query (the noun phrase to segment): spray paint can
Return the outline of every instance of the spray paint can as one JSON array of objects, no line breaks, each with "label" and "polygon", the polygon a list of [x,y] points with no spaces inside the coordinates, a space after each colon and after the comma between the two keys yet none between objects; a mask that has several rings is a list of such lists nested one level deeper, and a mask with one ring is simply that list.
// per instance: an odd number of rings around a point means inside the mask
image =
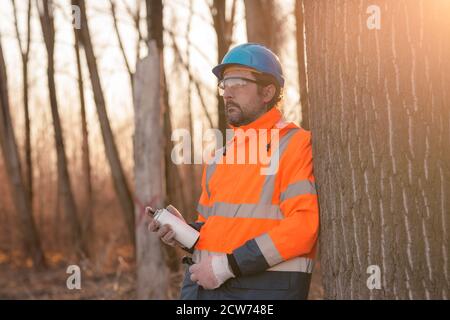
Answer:
[{"label": "spray paint can", "polygon": [[149,211],[153,213],[153,219],[155,219],[161,226],[166,224],[170,226],[174,232],[174,239],[186,248],[190,249],[194,246],[197,241],[199,237],[200,233],[182,220],[177,217],[166,209],[162,208],[155,211],[152,209]]}]

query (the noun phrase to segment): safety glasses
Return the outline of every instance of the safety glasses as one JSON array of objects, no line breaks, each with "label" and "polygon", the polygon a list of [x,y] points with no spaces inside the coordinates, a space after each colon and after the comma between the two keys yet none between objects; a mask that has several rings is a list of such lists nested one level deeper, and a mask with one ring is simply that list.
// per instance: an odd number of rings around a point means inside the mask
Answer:
[{"label": "safety glasses", "polygon": [[259,83],[258,81],[251,79],[244,78],[240,77],[231,77],[223,79],[218,83],[218,91],[220,96],[224,96],[225,89],[227,89],[231,92],[234,92],[239,89],[244,87],[249,83]]}]

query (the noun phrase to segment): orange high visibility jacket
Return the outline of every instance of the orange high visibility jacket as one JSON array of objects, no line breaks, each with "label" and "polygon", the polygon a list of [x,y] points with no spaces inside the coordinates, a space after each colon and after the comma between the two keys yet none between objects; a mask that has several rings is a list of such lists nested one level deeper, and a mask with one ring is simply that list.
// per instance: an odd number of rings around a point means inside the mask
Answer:
[{"label": "orange high visibility jacket", "polygon": [[[218,253],[226,253],[232,269],[236,276],[252,274],[263,271],[294,271],[312,273],[319,224],[318,203],[313,170],[311,136],[309,132],[291,123],[284,123],[280,110],[273,108],[249,125],[233,129],[235,133],[234,137],[228,141],[224,149],[217,152],[213,161],[205,166],[202,179],[202,191],[197,209],[198,217],[196,224],[200,231],[200,238],[195,246],[194,259],[198,261],[202,256]],[[255,150],[251,148],[250,133],[254,128],[258,132],[267,131],[267,148],[271,166],[278,168],[271,174],[262,174],[261,168],[268,168],[268,164],[259,160],[250,164],[249,158]],[[238,151],[244,151],[246,159],[245,163],[237,163]],[[235,157],[234,163],[226,160],[231,151]],[[276,142],[270,133],[277,133],[279,138]],[[246,135],[238,135],[239,128]],[[258,133],[257,141],[261,139]]]}]

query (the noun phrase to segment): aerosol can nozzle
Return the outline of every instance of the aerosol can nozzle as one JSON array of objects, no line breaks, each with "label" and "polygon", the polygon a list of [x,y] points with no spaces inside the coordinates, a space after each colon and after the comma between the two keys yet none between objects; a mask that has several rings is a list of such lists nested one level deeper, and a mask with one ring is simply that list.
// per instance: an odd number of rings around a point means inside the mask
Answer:
[{"label": "aerosol can nozzle", "polygon": [[149,206],[145,208],[146,214],[152,216],[156,213],[156,210]]}]

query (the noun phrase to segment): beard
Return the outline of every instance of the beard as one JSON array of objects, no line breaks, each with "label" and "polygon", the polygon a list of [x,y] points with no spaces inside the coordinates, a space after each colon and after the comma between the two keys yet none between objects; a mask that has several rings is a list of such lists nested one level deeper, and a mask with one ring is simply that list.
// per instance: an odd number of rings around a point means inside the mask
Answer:
[{"label": "beard", "polygon": [[238,127],[249,124],[259,118],[263,114],[268,111],[267,107],[262,107],[258,109],[247,106],[246,108],[242,108],[241,105],[232,101],[228,101],[225,105],[225,113],[228,124],[229,124],[235,127]]},{"label": "beard", "polygon": [[240,105],[236,103],[232,102],[227,102],[225,106],[225,113],[227,121],[229,124],[236,127],[241,125],[246,124],[247,120]]}]

